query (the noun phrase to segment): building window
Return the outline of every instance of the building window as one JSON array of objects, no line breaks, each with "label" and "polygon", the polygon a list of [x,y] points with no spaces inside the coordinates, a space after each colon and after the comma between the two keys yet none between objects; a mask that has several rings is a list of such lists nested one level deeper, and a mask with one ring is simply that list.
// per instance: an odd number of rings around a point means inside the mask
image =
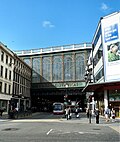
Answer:
[{"label": "building window", "polygon": [[[32,67],[34,71],[33,72],[33,76],[32,81],[35,82],[40,82],[40,58],[33,58],[32,63]],[[26,68],[26,70],[27,70],[27,69]]]},{"label": "building window", "polygon": [[9,80],[11,80],[11,71],[9,71]]},{"label": "building window", "polygon": [[0,74],[2,78],[3,76],[3,66],[1,66],[1,69]]},{"label": "building window", "polygon": [[31,59],[30,58],[26,58],[25,57],[24,62],[30,66],[31,66]]},{"label": "building window", "polygon": [[1,51],[1,61],[4,61],[4,53],[5,52]]},{"label": "building window", "polygon": [[0,92],[2,92],[2,82],[0,82]]},{"label": "building window", "polygon": [[9,93],[8,91],[9,95],[11,91],[11,85],[9,85]]},{"label": "building window", "polygon": [[8,72],[7,68],[5,68],[5,77],[7,80],[7,72]]},{"label": "building window", "polygon": [[71,55],[65,55],[64,62],[64,81],[73,81],[74,77],[74,64],[73,59]]},{"label": "building window", "polygon": [[7,84],[5,83],[4,89],[4,93],[8,92],[7,91]]},{"label": "building window", "polygon": [[10,58],[10,61],[9,66],[12,66],[12,58]]},{"label": "building window", "polygon": [[43,60],[43,64],[42,62],[43,66],[42,64],[43,68],[42,67],[43,71],[42,69],[43,74],[43,80],[41,81],[46,82],[47,82],[51,80],[51,66],[50,61],[51,63],[50,57],[44,57]]},{"label": "building window", "polygon": [[85,69],[85,59],[84,54],[80,54],[76,55],[76,80],[78,81],[79,80],[83,80],[84,79]]},{"label": "building window", "polygon": [[6,64],[8,64],[8,55],[6,55]]},{"label": "building window", "polygon": [[94,58],[94,65],[95,67],[103,55],[103,52],[102,43],[99,48],[97,53],[96,54]]},{"label": "building window", "polygon": [[101,79],[104,75],[104,72],[103,68],[102,68],[95,77],[95,82],[96,82]]},{"label": "building window", "polygon": [[96,36],[94,42],[94,47],[95,47],[98,41],[101,34],[101,26],[100,26]]},{"label": "building window", "polygon": [[63,71],[62,61],[62,57],[60,56],[57,56],[53,57],[53,81],[61,81],[62,79],[62,75],[63,75],[62,71]]}]

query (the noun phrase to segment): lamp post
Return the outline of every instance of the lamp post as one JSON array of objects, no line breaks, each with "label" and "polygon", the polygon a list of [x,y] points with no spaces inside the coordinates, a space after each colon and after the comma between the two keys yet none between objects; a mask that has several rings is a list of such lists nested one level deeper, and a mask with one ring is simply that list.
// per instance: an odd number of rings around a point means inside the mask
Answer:
[{"label": "lamp post", "polygon": [[66,91],[66,95],[68,95],[67,92],[68,84],[65,85]]},{"label": "lamp post", "polygon": [[68,84],[65,85],[66,90],[66,94],[64,96],[64,103],[67,107],[68,103],[68,96],[67,92]]},{"label": "lamp post", "polygon": [[91,123],[91,119],[92,113],[91,111],[92,110],[91,106],[92,108],[91,104],[92,100],[92,96],[90,94],[89,99],[89,123]]}]

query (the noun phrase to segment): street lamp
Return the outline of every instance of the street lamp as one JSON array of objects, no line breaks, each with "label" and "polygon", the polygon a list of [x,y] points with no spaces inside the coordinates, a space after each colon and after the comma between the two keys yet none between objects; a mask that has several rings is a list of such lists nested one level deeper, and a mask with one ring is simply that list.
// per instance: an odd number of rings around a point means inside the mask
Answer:
[{"label": "street lamp", "polygon": [[64,97],[64,103],[67,107],[68,103],[68,96],[67,92],[68,84],[65,85],[66,91],[66,93]]},{"label": "street lamp", "polygon": [[66,91],[66,96],[68,96],[67,91],[68,86],[69,88],[68,84],[65,85]]}]

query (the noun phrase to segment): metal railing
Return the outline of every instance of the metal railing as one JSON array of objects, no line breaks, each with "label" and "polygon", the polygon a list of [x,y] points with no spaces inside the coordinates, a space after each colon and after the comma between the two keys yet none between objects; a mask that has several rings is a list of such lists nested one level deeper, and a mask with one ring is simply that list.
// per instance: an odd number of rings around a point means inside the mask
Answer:
[{"label": "metal railing", "polygon": [[83,49],[92,48],[92,44],[90,43],[84,43],[80,44],[75,44],[60,46],[51,47],[45,48],[36,49],[26,50],[21,50],[15,51],[13,52],[20,56],[25,55],[27,55],[39,54],[48,53],[56,52],[65,51],[74,50]]}]

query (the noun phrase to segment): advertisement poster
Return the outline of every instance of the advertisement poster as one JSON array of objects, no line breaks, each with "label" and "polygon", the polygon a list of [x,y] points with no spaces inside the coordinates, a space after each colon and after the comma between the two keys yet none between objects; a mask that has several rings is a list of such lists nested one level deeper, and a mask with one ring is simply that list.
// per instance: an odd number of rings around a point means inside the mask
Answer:
[{"label": "advertisement poster", "polygon": [[105,17],[101,20],[102,36],[103,52],[104,66],[104,70],[105,82],[118,81],[120,80],[120,13],[116,13],[116,14],[111,15],[107,17]]}]

